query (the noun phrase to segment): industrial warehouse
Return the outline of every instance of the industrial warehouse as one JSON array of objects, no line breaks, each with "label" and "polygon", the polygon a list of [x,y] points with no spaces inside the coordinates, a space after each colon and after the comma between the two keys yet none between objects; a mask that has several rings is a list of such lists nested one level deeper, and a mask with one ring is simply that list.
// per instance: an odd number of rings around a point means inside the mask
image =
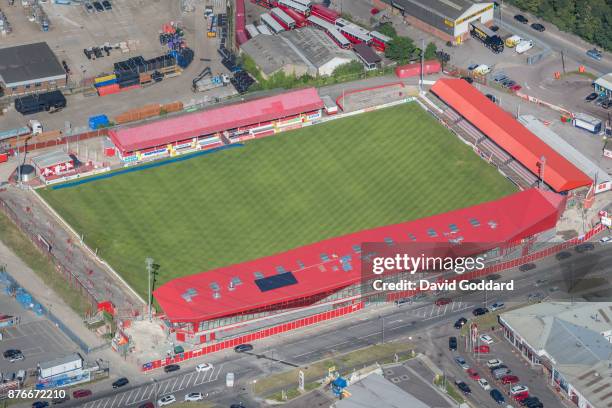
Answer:
[{"label": "industrial warehouse", "polygon": [[49,46],[45,41],[36,43],[4,48],[0,48],[0,91],[8,96],[32,93],[66,87],[67,76],[66,72]]},{"label": "industrial warehouse", "polygon": [[480,2],[474,3],[467,0],[434,0],[430,1],[422,0],[374,0],[372,4],[382,9],[391,8],[394,13],[401,14],[409,24],[444,40],[459,44],[468,38],[471,30],[470,23],[475,22],[485,25],[493,23],[494,2]]}]

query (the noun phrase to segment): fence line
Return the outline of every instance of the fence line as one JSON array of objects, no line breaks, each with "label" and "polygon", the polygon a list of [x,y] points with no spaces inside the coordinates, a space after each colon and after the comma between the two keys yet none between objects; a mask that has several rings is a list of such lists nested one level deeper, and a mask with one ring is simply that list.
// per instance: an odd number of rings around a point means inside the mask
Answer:
[{"label": "fence line", "polygon": [[[92,348],[68,327],[57,317],[51,312],[49,308],[45,307],[44,303],[40,302],[29,292],[28,293],[32,298],[32,302],[40,305],[40,307],[46,317],[70,339],[85,353],[88,354],[94,351],[105,348],[110,344],[108,343]],[[22,286],[4,269],[0,271],[0,275],[3,275],[3,279],[8,281],[11,286],[18,287]]]}]

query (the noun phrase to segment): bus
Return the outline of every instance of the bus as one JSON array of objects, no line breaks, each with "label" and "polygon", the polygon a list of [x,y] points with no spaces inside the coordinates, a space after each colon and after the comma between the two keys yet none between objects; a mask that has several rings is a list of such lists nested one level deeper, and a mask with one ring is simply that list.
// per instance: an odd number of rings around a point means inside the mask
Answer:
[{"label": "bus", "polygon": [[311,14],[324,20],[330,23],[334,24],[336,20],[340,17],[340,14],[335,11],[328,8],[320,4],[313,4],[311,7]]},{"label": "bus", "polygon": [[307,16],[311,13],[309,7],[303,5],[293,0],[278,0],[277,5],[281,8],[285,9],[286,8],[291,9],[305,16]]},{"label": "bus", "polygon": [[334,25],[316,16],[312,15],[307,19],[310,24],[325,31],[334,41],[338,46],[344,49],[349,49],[351,45],[350,41],[336,29]]},{"label": "bus", "polygon": [[386,47],[392,39],[391,38],[380,33],[376,31],[372,31],[369,33],[372,38],[372,44],[378,52],[379,51],[384,51]]},{"label": "bus", "polygon": [[277,34],[285,30],[281,24],[269,14],[265,13],[260,16],[261,22],[267,26],[272,32],[272,33]]},{"label": "bus", "polygon": [[286,14],[294,20],[297,28],[299,28],[304,26],[307,24],[307,20],[305,16],[291,9],[288,8],[284,10]]},{"label": "bus", "polygon": [[289,16],[286,12],[281,9],[277,7],[272,9],[271,10],[271,15],[282,25],[285,30],[290,30],[295,28],[296,24],[295,20]]},{"label": "bus", "polygon": [[342,26],[338,26],[338,20],[336,20],[336,27],[351,43],[355,44],[364,43],[368,45],[372,44],[372,38],[367,30],[361,27],[351,23]]},{"label": "bus", "polygon": [[310,8],[310,7],[312,3],[310,0],[292,0],[295,2],[305,7]]}]

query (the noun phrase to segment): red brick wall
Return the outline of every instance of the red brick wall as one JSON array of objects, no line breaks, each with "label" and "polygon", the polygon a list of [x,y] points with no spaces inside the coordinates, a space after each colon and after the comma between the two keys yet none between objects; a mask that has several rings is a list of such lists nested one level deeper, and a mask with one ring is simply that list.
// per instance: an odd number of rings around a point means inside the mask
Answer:
[{"label": "red brick wall", "polygon": [[37,87],[33,84],[28,88],[25,86],[21,86],[14,88],[3,88],[5,95],[9,96],[16,95],[47,91],[65,87],[67,83],[65,78],[61,80],[54,81],[54,85],[48,82],[43,82]]}]

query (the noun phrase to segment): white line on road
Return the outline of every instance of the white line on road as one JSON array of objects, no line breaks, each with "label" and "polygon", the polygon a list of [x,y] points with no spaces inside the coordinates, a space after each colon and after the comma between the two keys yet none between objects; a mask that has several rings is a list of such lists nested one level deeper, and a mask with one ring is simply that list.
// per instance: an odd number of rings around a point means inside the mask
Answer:
[{"label": "white line on road", "polygon": [[177,377],[171,387],[169,392],[173,392],[177,389],[176,385],[178,381],[180,378],[181,377]]},{"label": "white line on road", "polygon": [[[168,381],[164,381],[161,385],[160,383],[160,393],[161,395],[165,395],[167,389],[170,384],[170,381],[172,380],[166,380]],[[161,386],[164,382],[165,384],[163,391],[161,391]]]},{"label": "white line on road", "polygon": [[402,319],[399,319],[391,321],[390,320],[389,324],[398,323],[396,322],[400,322],[404,321]]},{"label": "white line on road", "polygon": [[[178,390],[182,390],[183,388],[183,384],[185,380],[189,377],[190,380],[192,375],[191,373],[188,377],[187,375],[183,376],[183,377],[179,385]],[[188,380],[187,383],[187,387],[189,383],[189,381]]]},{"label": "white line on road", "polygon": [[[145,390],[147,388],[143,386],[136,389],[136,392],[132,401],[132,403],[136,401],[138,401],[138,396],[140,393],[140,392]],[[127,401],[126,402],[127,404]]]},{"label": "white line on road", "polygon": [[[115,401],[119,395],[115,395],[113,399],[112,400],[111,402],[110,400],[110,407],[112,408],[114,405]],[[106,407],[106,404],[103,406]]]},{"label": "white line on road", "polygon": [[121,398],[118,403],[118,406],[121,407],[122,405],[123,399],[129,394],[127,393],[123,393],[122,395],[121,393]]}]

